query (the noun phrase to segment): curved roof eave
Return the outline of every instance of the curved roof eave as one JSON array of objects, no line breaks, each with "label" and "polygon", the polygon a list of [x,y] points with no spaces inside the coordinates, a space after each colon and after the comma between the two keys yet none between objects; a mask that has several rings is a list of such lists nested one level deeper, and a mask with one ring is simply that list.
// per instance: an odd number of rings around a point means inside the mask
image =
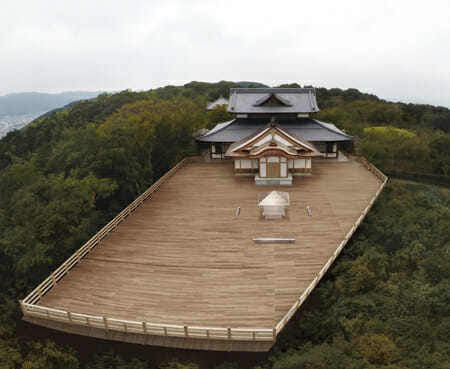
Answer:
[{"label": "curved roof eave", "polygon": [[[310,142],[320,142],[325,141],[333,142],[352,141],[352,136],[346,134],[330,123],[320,121],[310,118],[292,119],[287,123],[280,121],[279,123],[281,127],[291,133]],[[243,118],[236,118],[230,121],[217,124],[214,128],[204,135],[195,139],[200,142],[220,142],[233,143],[239,141],[253,133],[264,129],[269,120],[261,119],[252,120]],[[308,125],[308,122],[310,122],[316,127]],[[321,131],[324,133],[317,134]],[[320,128],[317,130],[313,128]]]},{"label": "curved roof eave", "polygon": [[203,140],[225,129],[235,122],[236,120],[237,119],[233,119],[230,121],[219,123],[212,129],[207,133],[204,135],[195,139],[198,141],[210,141],[208,140]]},{"label": "curved roof eave", "polygon": [[311,119],[313,120],[321,126],[326,129],[334,133],[336,133],[343,136],[349,140],[353,140],[353,136],[348,135],[335,126],[334,124],[330,123],[323,122],[316,119]]}]

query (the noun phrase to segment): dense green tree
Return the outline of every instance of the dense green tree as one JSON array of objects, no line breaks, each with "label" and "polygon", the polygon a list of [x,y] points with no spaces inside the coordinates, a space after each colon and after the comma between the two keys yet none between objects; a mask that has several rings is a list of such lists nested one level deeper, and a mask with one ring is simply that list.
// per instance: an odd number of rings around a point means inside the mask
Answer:
[{"label": "dense green tree", "polygon": [[418,142],[416,134],[408,130],[388,126],[386,127],[369,127],[364,129],[364,138],[359,141],[359,149],[361,153],[376,165],[382,168],[393,170],[395,168],[397,156],[406,157],[412,156],[414,148]]},{"label": "dense green tree", "polygon": [[128,362],[113,353],[100,353],[90,362],[86,365],[86,369],[148,369],[148,363],[137,359],[133,359]]},{"label": "dense green tree", "polygon": [[436,173],[441,173],[446,175],[450,175],[450,135],[439,131],[435,134],[434,134],[430,141],[431,163],[432,161],[433,168]]},{"label": "dense green tree", "polygon": [[177,360],[172,360],[172,361],[162,364],[157,368],[162,369],[199,369],[199,367],[197,364],[193,363],[187,363],[181,362]]}]

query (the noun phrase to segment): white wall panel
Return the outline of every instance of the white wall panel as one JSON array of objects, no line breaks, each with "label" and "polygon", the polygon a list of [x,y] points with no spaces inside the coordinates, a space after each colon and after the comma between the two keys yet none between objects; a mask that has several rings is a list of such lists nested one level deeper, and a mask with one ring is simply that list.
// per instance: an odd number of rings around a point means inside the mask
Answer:
[{"label": "white wall panel", "polygon": [[260,175],[261,177],[265,177],[267,176],[266,167],[266,163],[260,163]]},{"label": "white wall panel", "polygon": [[241,168],[244,169],[251,169],[252,167],[252,160],[248,159],[241,159]]},{"label": "white wall panel", "polygon": [[305,159],[295,159],[295,168],[305,168]]},{"label": "white wall panel", "polygon": [[281,163],[280,166],[280,173],[281,177],[286,177],[287,175],[287,163]]}]

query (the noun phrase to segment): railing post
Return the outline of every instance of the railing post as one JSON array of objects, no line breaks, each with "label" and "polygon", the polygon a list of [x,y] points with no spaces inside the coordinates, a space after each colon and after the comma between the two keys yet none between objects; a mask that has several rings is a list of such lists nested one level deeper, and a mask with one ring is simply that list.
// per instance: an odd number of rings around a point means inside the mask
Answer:
[{"label": "railing post", "polygon": [[273,328],[273,333],[272,337],[273,341],[276,341],[276,328]]},{"label": "railing post", "polygon": [[69,322],[73,323],[72,322],[72,319],[70,311],[67,311],[67,315]]},{"label": "railing post", "polygon": [[103,317],[103,320],[105,328],[106,330],[110,329],[108,327],[107,321],[107,318],[105,317]]},{"label": "railing post", "polygon": [[25,306],[23,302],[23,300],[18,301],[20,302],[20,305],[23,315],[26,315],[26,310]]},{"label": "railing post", "polygon": [[168,336],[167,327],[162,328],[164,329],[164,335],[167,336]]},{"label": "railing post", "polygon": [[143,327],[143,330],[146,335],[148,334],[147,330],[147,326],[145,322],[142,323]]},{"label": "railing post", "polygon": [[53,286],[56,286],[56,279],[54,273],[55,272],[51,272],[51,276],[53,284]]},{"label": "railing post", "polygon": [[228,328],[227,331],[228,335],[228,339],[231,340],[232,339],[231,328]]},{"label": "railing post", "polygon": [[185,337],[188,337],[188,327],[186,324],[184,327],[184,333]]},{"label": "railing post", "polygon": [[206,336],[208,340],[210,338],[210,334],[208,328],[206,331]]},{"label": "railing post", "polygon": [[253,330],[252,335],[253,341],[256,341],[256,332],[254,331]]},{"label": "railing post", "polygon": [[78,263],[81,261],[79,249],[76,251],[76,255]]}]

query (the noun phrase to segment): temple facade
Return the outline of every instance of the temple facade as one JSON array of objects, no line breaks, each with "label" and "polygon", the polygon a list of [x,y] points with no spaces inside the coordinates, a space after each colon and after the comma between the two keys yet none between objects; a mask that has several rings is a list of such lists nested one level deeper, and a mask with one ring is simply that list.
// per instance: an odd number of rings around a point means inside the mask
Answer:
[{"label": "temple facade", "polygon": [[230,145],[225,153],[225,157],[232,158],[234,162],[234,172],[238,175],[255,175],[255,183],[262,185],[276,184],[283,185],[288,185],[292,184],[292,175],[309,175],[313,172],[311,158],[322,154],[309,142],[300,138],[278,125],[273,118],[264,128]]}]

